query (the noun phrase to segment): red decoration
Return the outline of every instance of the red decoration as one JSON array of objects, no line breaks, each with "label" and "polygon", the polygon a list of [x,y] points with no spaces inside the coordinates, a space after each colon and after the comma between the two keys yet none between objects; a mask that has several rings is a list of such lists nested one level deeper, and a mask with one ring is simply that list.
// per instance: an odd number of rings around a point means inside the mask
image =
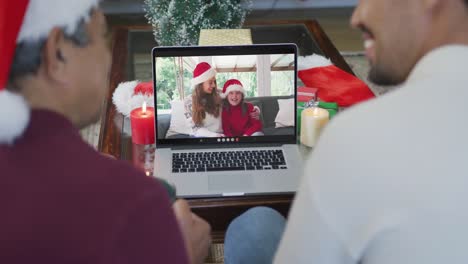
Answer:
[{"label": "red decoration", "polygon": [[297,101],[300,102],[308,102],[312,100],[317,101],[317,99],[318,89],[316,88],[307,87],[303,86],[301,86],[297,88]]},{"label": "red decoration", "polygon": [[141,94],[147,96],[153,96],[153,82],[141,82],[134,88],[134,92],[133,95]]},{"label": "red decoration", "polygon": [[146,103],[142,107],[132,110],[130,115],[132,134],[132,142],[136,144],[144,144],[142,145],[154,144],[155,140],[155,112],[153,107],[146,107]]},{"label": "red decoration", "polygon": [[27,0],[18,0],[14,1],[0,1],[0,9],[2,14],[0,17],[0,50],[2,54],[2,59],[0,59],[0,91],[4,89],[8,81],[11,65],[15,53],[17,38],[20,31],[24,16],[26,12],[29,1]]},{"label": "red decoration", "polygon": [[318,67],[301,70],[297,73],[299,77],[306,86],[318,88],[318,91],[320,100],[328,102],[336,102],[339,106],[346,107],[376,97],[365,83],[353,75],[350,74],[331,64],[330,66]]}]

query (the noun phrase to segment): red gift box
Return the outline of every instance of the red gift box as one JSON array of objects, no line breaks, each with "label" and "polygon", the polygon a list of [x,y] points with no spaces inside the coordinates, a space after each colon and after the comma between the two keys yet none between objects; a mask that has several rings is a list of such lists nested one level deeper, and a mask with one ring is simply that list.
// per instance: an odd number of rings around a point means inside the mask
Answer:
[{"label": "red gift box", "polygon": [[308,102],[312,100],[316,101],[318,97],[318,89],[304,86],[302,86],[297,88],[297,101],[300,102]]}]

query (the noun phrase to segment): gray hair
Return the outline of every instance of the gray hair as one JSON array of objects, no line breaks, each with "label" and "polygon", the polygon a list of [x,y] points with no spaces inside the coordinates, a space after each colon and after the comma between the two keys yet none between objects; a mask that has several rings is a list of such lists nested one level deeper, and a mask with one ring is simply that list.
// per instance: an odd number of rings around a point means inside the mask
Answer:
[{"label": "gray hair", "polygon": [[[17,79],[30,74],[36,74],[42,62],[42,52],[48,37],[44,37],[40,39],[32,41],[24,41],[17,44],[9,76],[9,84],[13,83]],[[78,23],[75,31],[71,34],[67,34],[65,28],[62,28],[65,39],[80,47],[85,47],[89,42],[89,37],[86,28],[87,20],[83,17]],[[11,89],[16,89],[16,87],[12,87],[10,86]],[[90,13],[94,10],[93,8]]]}]

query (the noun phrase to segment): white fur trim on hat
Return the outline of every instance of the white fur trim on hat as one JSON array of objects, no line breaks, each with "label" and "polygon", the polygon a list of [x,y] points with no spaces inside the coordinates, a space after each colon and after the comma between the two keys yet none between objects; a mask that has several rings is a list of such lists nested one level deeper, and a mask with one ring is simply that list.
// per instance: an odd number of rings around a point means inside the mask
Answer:
[{"label": "white fur trim on hat", "polygon": [[202,74],[198,76],[197,77],[192,79],[191,82],[192,87],[194,87],[198,84],[202,83],[216,76],[216,71],[212,68],[210,68],[210,69],[206,71]]},{"label": "white fur trim on hat", "polygon": [[47,36],[54,27],[64,27],[67,34],[73,33],[76,29],[77,23],[83,18],[89,21],[89,12],[93,7],[97,7],[100,0],[30,0],[27,9],[19,35],[17,39],[17,43],[27,40],[34,41],[38,40],[43,37]]},{"label": "white fur trim on hat", "polygon": [[228,92],[235,91],[239,91],[243,93],[245,96],[245,92],[243,86],[236,84],[232,84],[234,85],[229,85],[226,89],[225,93],[222,93],[220,94],[221,98],[226,98],[226,96],[230,93]]},{"label": "white fur trim on hat", "polygon": [[142,106],[143,102],[147,102],[147,106],[154,107],[154,97],[152,94],[151,96],[140,94],[134,95],[134,88],[138,85],[139,81],[132,81],[128,82],[120,83],[115,90],[112,98],[113,102],[116,107],[117,111],[124,115],[124,116],[129,117],[132,110]]},{"label": "white fur trim on hat", "polygon": [[4,90],[0,92],[0,144],[12,144],[14,140],[23,135],[24,132],[29,123],[30,117],[30,109],[28,105],[22,96]]},{"label": "white fur trim on hat", "polygon": [[314,54],[313,55],[307,56],[302,56],[298,58],[298,70],[304,70],[312,68],[323,67],[333,65],[331,61],[328,59],[320,55]]}]

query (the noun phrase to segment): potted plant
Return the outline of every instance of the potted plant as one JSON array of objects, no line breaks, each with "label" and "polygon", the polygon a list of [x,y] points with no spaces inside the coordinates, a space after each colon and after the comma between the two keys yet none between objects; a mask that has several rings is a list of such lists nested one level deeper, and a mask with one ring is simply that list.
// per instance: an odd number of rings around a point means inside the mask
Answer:
[{"label": "potted plant", "polygon": [[153,27],[156,42],[162,46],[184,46],[197,45],[200,33],[200,29],[224,29],[241,28],[245,20],[246,16],[251,10],[252,0],[150,0],[144,0],[144,4],[145,16]]}]

